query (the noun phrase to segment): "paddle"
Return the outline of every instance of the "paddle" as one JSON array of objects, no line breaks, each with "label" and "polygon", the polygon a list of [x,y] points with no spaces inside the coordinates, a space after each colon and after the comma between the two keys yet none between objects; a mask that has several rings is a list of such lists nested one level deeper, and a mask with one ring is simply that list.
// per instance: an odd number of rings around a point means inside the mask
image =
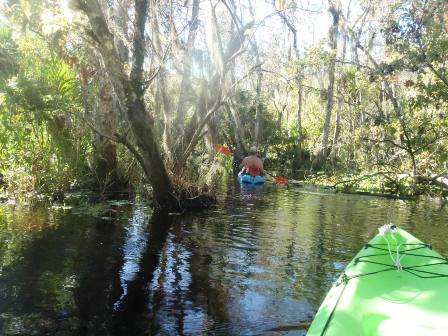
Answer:
[{"label": "paddle", "polygon": [[290,181],[288,179],[282,176],[275,176],[272,174],[266,171],[264,172],[268,175],[269,175],[274,178],[276,183],[279,184],[286,184]]},{"label": "paddle", "polygon": [[229,156],[233,155],[233,151],[226,146],[219,144],[215,144],[214,147],[216,151],[225,155],[225,156]]}]

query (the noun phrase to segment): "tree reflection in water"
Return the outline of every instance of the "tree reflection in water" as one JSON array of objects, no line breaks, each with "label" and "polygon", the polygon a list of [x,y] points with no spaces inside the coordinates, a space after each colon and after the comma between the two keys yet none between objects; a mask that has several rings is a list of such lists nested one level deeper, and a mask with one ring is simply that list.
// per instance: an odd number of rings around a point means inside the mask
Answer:
[{"label": "tree reflection in water", "polygon": [[138,335],[159,334],[164,335],[292,333],[302,335],[332,282],[362,245],[386,222],[391,222],[410,230],[421,239],[429,242],[444,255],[448,254],[444,238],[447,233],[448,212],[433,202],[414,202],[359,196],[322,193],[318,190],[276,188],[266,183],[261,192],[241,190],[239,185],[230,184],[216,208],[203,213],[168,216],[157,215],[142,205],[117,207],[110,218],[95,215],[91,209],[15,209],[0,205],[0,335],[50,334],[65,335]]}]

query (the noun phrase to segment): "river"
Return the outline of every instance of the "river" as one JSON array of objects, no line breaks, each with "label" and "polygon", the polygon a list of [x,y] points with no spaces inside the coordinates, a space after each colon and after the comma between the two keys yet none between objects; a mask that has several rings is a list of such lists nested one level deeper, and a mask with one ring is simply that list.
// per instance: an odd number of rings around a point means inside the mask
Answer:
[{"label": "river", "polygon": [[72,197],[80,199],[71,206],[34,206],[0,205],[0,335],[304,335],[328,289],[357,251],[376,233],[379,226],[391,222],[409,231],[422,240],[429,243],[443,255],[448,256],[448,210],[435,200],[402,200],[365,196],[327,193],[313,188],[275,186],[271,184],[256,188],[240,188],[239,184],[231,183],[220,189],[217,207],[200,214],[161,216],[153,216],[151,208],[140,202],[111,201],[102,203],[89,203],[80,194]]}]

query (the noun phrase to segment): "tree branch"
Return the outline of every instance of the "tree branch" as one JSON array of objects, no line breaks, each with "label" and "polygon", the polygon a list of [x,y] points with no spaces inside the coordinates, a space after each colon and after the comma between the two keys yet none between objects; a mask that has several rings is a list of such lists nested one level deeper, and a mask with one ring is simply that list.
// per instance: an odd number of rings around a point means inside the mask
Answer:
[{"label": "tree branch", "polygon": [[402,149],[406,151],[408,151],[408,148],[393,141],[394,140],[386,139],[381,140],[366,138],[362,138],[362,140],[367,141],[371,141],[377,143],[389,143],[398,148]]}]

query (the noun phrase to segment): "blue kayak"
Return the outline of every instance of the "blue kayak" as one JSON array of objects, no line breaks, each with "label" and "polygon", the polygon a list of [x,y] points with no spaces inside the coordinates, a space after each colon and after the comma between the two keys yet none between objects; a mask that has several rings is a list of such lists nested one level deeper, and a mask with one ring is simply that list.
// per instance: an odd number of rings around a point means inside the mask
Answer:
[{"label": "blue kayak", "polygon": [[259,176],[252,177],[251,175],[241,174],[241,171],[238,175],[238,179],[240,183],[253,184],[262,184],[265,182],[266,178],[263,176]]}]

